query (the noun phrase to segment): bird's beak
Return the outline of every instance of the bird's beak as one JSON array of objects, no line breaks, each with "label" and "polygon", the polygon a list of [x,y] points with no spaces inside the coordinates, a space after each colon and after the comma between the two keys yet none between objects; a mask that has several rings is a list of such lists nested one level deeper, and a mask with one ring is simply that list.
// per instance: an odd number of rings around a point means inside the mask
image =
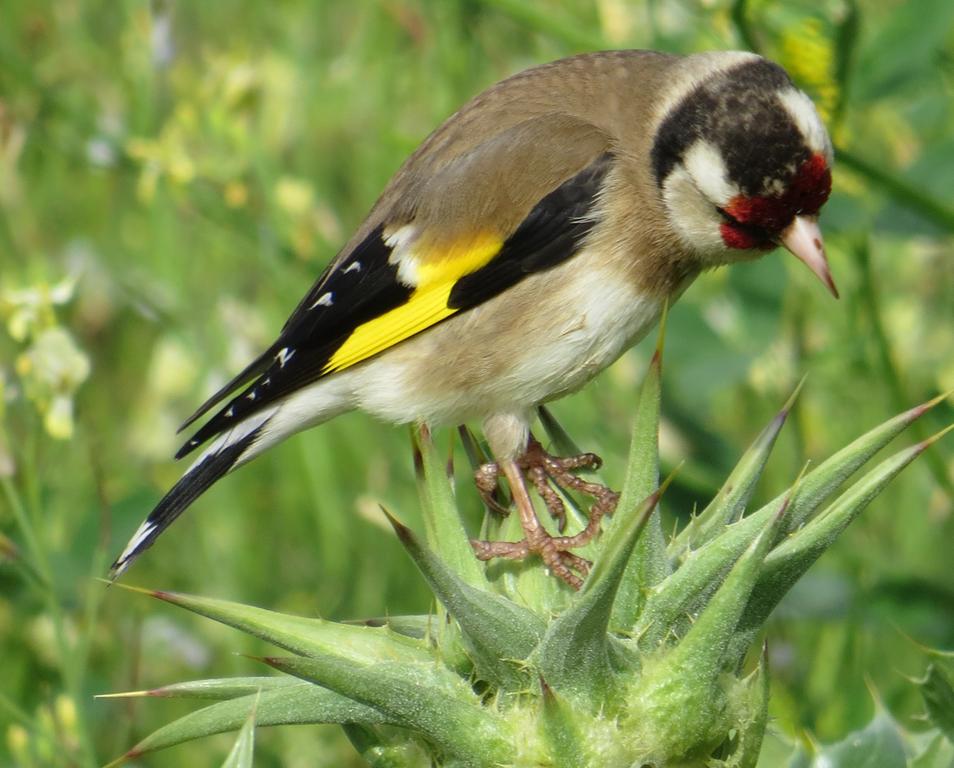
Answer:
[{"label": "bird's beak", "polygon": [[811,216],[796,216],[793,221],[782,233],[779,243],[797,258],[807,265],[816,276],[824,283],[835,298],[839,298],[839,294],[832,277],[826,256],[821,232],[817,222],[817,217]]}]

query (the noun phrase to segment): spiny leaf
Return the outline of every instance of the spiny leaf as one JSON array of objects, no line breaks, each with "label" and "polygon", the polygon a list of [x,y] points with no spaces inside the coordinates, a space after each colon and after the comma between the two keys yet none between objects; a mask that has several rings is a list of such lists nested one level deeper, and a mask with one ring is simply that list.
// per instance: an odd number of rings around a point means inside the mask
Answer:
[{"label": "spiny leaf", "polygon": [[526,687],[527,679],[521,661],[529,656],[543,636],[545,624],[542,618],[510,601],[495,594],[476,589],[466,583],[449,568],[432,552],[419,542],[413,532],[384,510],[399,539],[438,598],[452,616],[456,619],[473,654],[479,671],[491,682],[512,690]]},{"label": "spiny leaf", "polygon": [[628,714],[638,730],[638,738],[653,740],[655,753],[665,755],[675,763],[703,749],[714,749],[724,742],[728,725],[735,722],[729,714],[731,707],[725,681],[723,655],[757,578],[760,566],[782,524],[784,506],[737,561],[709,603],[677,644],[647,657],[638,683],[630,683],[629,693],[630,710]]},{"label": "spiny leaf", "polygon": [[173,684],[152,689],[98,695],[96,698],[102,699],[135,698],[142,697],[226,700],[248,695],[261,691],[272,690],[300,684],[297,680],[283,676],[256,676],[199,680]]},{"label": "spiny leaf", "polygon": [[404,729],[384,726],[368,726],[352,724],[343,724],[342,729],[349,740],[370,768],[403,768],[411,766],[423,766],[430,763],[430,751],[423,739],[417,738]]},{"label": "spiny leaf", "polygon": [[613,608],[613,601],[635,545],[657,506],[660,497],[671,479],[645,500],[636,514],[625,518],[626,526],[616,524],[606,533],[600,557],[568,609],[552,623],[540,645],[536,658],[544,679],[557,690],[596,709],[604,705],[611,678],[610,650],[607,630]]},{"label": "spiny leaf", "polygon": [[900,728],[888,714],[880,706],[877,715],[864,729],[851,733],[842,741],[819,750],[812,765],[821,768],[907,768],[908,764]]},{"label": "spiny leaf", "polygon": [[[707,604],[711,596],[723,582],[724,577],[738,557],[739,541],[723,535],[698,551],[690,551],[682,566],[648,598],[646,607],[633,632],[642,650],[652,649],[671,638],[683,635],[692,617]],[[786,512],[804,473],[804,469],[776,517]]]},{"label": "spiny leaf", "polygon": [[210,735],[238,730],[255,709],[257,726],[355,722],[372,724],[387,722],[387,718],[376,710],[318,686],[294,680],[292,685],[279,689],[265,691],[213,704],[186,715],[162,727],[141,741],[115,764],[136,758],[144,754]]},{"label": "spiny leaf", "polygon": [[426,536],[430,545],[450,567],[454,569],[463,580],[474,587],[486,590],[488,585],[483,569],[475,556],[459,516],[450,481],[446,473],[444,463],[437,454],[429,430],[421,424],[414,434],[415,451],[420,459],[419,488]]},{"label": "spiny leaf", "polygon": [[669,546],[669,556],[675,559],[692,549],[696,549],[719,534],[725,527],[740,518],[763,471],[779,434],[793,406],[804,383],[803,378],[778,414],[760,434],[742,457],[712,502],[673,539]]},{"label": "spiny leaf", "polygon": [[954,688],[945,672],[938,666],[933,663],[929,665],[924,679],[918,682],[930,721],[945,734],[948,740],[954,743]]},{"label": "spiny leaf", "polygon": [[586,757],[585,745],[587,738],[582,726],[580,713],[573,708],[541,678],[542,710],[541,722],[544,737],[549,748],[552,764],[568,768],[587,768],[590,764]]},{"label": "spiny leaf", "polygon": [[[823,501],[883,447],[928,411],[947,398],[946,393],[900,414],[865,434],[831,457],[805,476],[798,495],[793,501],[784,532],[794,531],[801,527]],[[770,509],[780,501],[781,496],[764,507]]]},{"label": "spiny leaf", "polygon": [[256,718],[255,706],[252,710],[241,729],[231,750],[223,764],[222,768],[252,768],[254,749]]},{"label": "spiny leaf", "polygon": [[343,659],[362,662],[390,660],[428,661],[433,658],[427,646],[422,642],[391,632],[387,629],[346,625],[314,618],[298,617],[227,601],[178,593],[157,591],[150,594],[157,598],[241,630],[293,652],[306,655],[330,653]]},{"label": "spiny leaf", "polygon": [[474,765],[510,764],[513,760],[513,743],[508,722],[482,706],[479,699],[465,682],[446,670],[434,664],[383,663],[364,666],[326,656],[312,658],[288,657],[263,659],[266,663],[288,673],[327,687],[377,710],[394,723],[420,732],[446,752]]},{"label": "spiny leaf", "polygon": [[690,666],[694,677],[714,682],[723,668],[723,655],[732,638],[758,579],[763,563],[784,523],[790,500],[786,499],[782,506],[734,565],[711,599],[673,650],[668,653],[664,663],[674,675],[685,674]]},{"label": "spiny leaf", "polygon": [[656,346],[641,387],[633,424],[632,437],[626,475],[621,492],[621,503],[636,506],[659,486],[659,464],[658,441],[661,401],[661,378],[668,308],[664,310],[659,322],[659,329]]},{"label": "spiny leaf", "polygon": [[343,624],[373,627],[385,627],[392,631],[405,636],[417,639],[425,639],[431,631],[436,618],[430,614],[420,614],[418,615],[410,615],[375,617],[360,620],[344,621]]},{"label": "spiny leaf", "polygon": [[[788,491],[764,506],[756,512],[725,528],[721,534],[687,556],[679,569],[664,581],[650,597],[643,614],[634,631],[649,648],[664,635],[676,615],[693,613],[702,605],[715,584],[719,583],[728,563],[734,562],[785,503],[788,496]],[[909,425],[947,396],[941,396],[901,414],[871,430],[806,474],[800,483],[798,494],[791,500],[783,531],[794,530],[793,518],[804,523],[841,484]]]},{"label": "spiny leaf", "polygon": [[[664,347],[667,308],[663,309],[657,341],[657,345],[642,385],[633,426],[629,458],[619,504],[613,520],[607,527],[627,527],[627,516],[637,513],[639,502],[649,496],[659,485],[659,456],[658,441],[661,401],[661,371]],[[659,512],[655,510],[647,523],[644,531],[631,554],[614,603],[610,627],[614,631],[629,631],[644,607],[646,592],[667,577],[671,571]]]},{"label": "spiny leaf", "polygon": [[681,625],[688,625],[691,616],[699,610],[722,582],[726,574],[750,541],[741,537],[723,535],[699,550],[690,553],[680,568],[648,595],[645,606],[631,632],[638,640],[640,648],[647,650],[654,648],[675,633],[680,634]]},{"label": "spiny leaf", "polygon": [[731,758],[727,763],[727,768],[756,768],[759,758],[768,720],[769,686],[768,652],[767,645],[763,645],[762,657],[759,665],[746,682],[746,712],[737,730],[739,741]]},{"label": "spiny leaf", "polygon": [[740,663],[753,636],[763,625],[769,614],[793,585],[834,541],[838,536],[899,473],[930,446],[951,429],[950,427],[936,435],[883,461],[849,488],[821,515],[813,519],[801,529],[780,543],[767,557],[758,583],[739,625],[737,637],[733,641],[734,649],[729,653]]}]

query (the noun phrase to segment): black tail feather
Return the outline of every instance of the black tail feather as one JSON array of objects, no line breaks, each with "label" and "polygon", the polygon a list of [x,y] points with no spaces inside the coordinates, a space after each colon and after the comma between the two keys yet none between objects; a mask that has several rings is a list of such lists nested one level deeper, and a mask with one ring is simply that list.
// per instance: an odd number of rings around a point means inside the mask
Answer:
[{"label": "black tail feather", "polygon": [[204,458],[186,473],[160,501],[137,531],[123,552],[111,566],[109,578],[114,581],[127,569],[136,558],[152,545],[165,529],[203,493],[233,467],[245,451],[256,439],[267,421],[235,442]]}]

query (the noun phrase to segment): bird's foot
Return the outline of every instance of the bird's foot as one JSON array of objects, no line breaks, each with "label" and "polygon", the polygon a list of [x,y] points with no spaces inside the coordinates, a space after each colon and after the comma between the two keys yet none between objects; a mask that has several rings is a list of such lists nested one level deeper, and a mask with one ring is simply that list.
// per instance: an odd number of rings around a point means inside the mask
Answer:
[{"label": "bird's foot", "polygon": [[[602,464],[602,459],[594,453],[584,453],[567,457],[558,457],[546,452],[537,440],[531,436],[526,453],[516,459],[516,464],[531,482],[545,504],[552,518],[557,522],[558,530],[563,534],[567,523],[565,504],[551,483],[564,490],[580,492],[596,499],[592,511],[599,515],[612,514],[618,502],[619,495],[604,485],[588,482],[571,473],[576,470],[584,469],[597,470]],[[475,484],[485,504],[494,511],[502,515],[508,515],[510,510],[501,504],[497,497],[500,469],[498,464],[491,462],[479,466],[474,473]]]},{"label": "bird's foot", "polygon": [[[565,504],[550,482],[566,491],[574,491],[593,497],[594,503],[590,510],[590,523],[585,530],[590,528],[596,517],[594,530],[587,537],[586,542],[599,530],[600,521],[604,515],[613,513],[620,495],[602,484],[588,482],[572,473],[577,470],[586,469],[597,470],[602,464],[602,459],[594,453],[584,453],[567,457],[557,457],[546,452],[538,441],[531,436],[526,453],[517,460],[518,466],[523,469],[547,507],[561,534],[565,531],[567,521]],[[571,546],[583,545],[579,543]]]},{"label": "bird's foot", "polygon": [[566,549],[561,548],[568,537],[552,537],[544,532],[543,536],[535,537],[533,542],[526,538],[518,542],[501,541],[471,540],[477,558],[485,561],[497,558],[521,560],[532,554],[539,554],[547,568],[573,588],[578,589],[582,586],[583,580],[588,574],[591,565],[590,561]]},{"label": "bird's foot", "polygon": [[[510,484],[525,536],[522,541],[516,542],[472,540],[472,544],[478,559],[487,560],[495,558],[522,559],[531,554],[538,554],[550,570],[573,588],[579,589],[589,570],[590,562],[570,550],[585,545],[599,532],[602,518],[614,511],[620,495],[601,484],[588,482],[571,473],[575,470],[600,467],[602,460],[592,452],[569,457],[556,457],[548,454],[536,440],[531,438],[527,451],[519,458],[501,465],[485,464],[475,472],[475,481],[485,502],[494,509],[500,509],[494,498],[499,473],[502,469]],[[565,490],[572,490],[594,497],[594,502],[590,509],[588,523],[584,529],[572,536],[551,536],[540,522],[527,493],[524,476],[530,479],[562,534],[566,525],[566,511],[564,503],[550,482]]]}]

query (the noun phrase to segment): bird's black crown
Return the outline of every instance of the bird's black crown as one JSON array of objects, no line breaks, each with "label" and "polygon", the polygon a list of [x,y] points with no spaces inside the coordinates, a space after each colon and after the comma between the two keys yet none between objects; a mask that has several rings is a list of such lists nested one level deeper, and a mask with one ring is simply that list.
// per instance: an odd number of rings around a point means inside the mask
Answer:
[{"label": "bird's black crown", "polygon": [[706,139],[719,150],[725,162],[729,177],[744,195],[765,194],[773,181],[788,182],[802,163],[810,157],[811,151],[789,112],[782,105],[778,98],[778,92],[795,89],[782,67],[763,59],[754,59],[709,78],[694,89],[671,110],[661,123],[651,154],[651,160],[657,183],[661,188],[668,174],[681,162],[686,151],[699,139]]}]

